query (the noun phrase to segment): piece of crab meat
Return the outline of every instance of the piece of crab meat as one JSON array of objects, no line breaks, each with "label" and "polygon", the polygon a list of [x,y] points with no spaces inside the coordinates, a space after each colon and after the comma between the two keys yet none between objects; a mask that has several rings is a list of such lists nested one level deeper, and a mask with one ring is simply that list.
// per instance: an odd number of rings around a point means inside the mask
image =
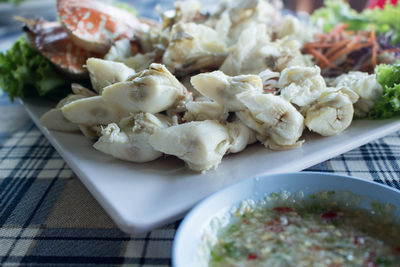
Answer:
[{"label": "piece of crab meat", "polygon": [[87,126],[88,125],[78,124],[79,129],[84,136],[88,138],[93,140],[97,140],[101,135],[101,131],[102,131],[101,125]]},{"label": "piece of crab meat", "polygon": [[141,22],[131,13],[122,9],[100,1],[90,0],[57,0],[57,10],[61,22],[71,37],[75,44],[88,50],[100,53],[106,53],[115,41],[124,38],[133,38],[135,33],[141,31]]},{"label": "piece of crab meat", "polygon": [[86,60],[90,57],[102,57],[102,54],[90,52],[74,44],[70,37],[59,22],[48,22],[43,19],[29,20],[24,19],[20,19],[25,22],[24,30],[33,46],[46,58],[56,66],[66,73],[80,77],[87,75],[87,71],[84,67]]},{"label": "piece of crab meat", "polygon": [[215,30],[209,27],[203,25],[192,23],[179,23],[174,25],[171,31],[171,39],[169,45],[162,58],[162,63],[164,64],[175,74],[182,77],[189,73],[208,68],[214,69],[219,67],[227,55],[227,48],[224,42]]},{"label": "piece of crab meat", "polygon": [[79,126],[74,123],[73,123],[66,119],[59,108],[53,108],[51,109],[41,116],[40,120],[40,124],[47,128],[49,130],[61,131],[66,132],[74,132],[79,131]]},{"label": "piece of crab meat", "polygon": [[263,89],[261,78],[256,75],[241,75],[232,77],[226,75],[220,71],[216,71],[209,73],[203,73],[192,77],[191,82],[195,89],[205,96],[224,106],[229,111],[236,111],[243,110],[245,107],[243,103],[237,99],[239,94],[246,92],[253,92],[262,93]]},{"label": "piece of crab meat", "polygon": [[[272,149],[277,149],[280,145],[284,150],[288,147],[295,147],[299,145],[298,139],[301,137],[304,127],[304,118],[294,106],[284,99],[278,96],[271,94],[259,94],[252,92],[248,92],[240,95],[239,100],[246,106],[248,113],[237,112],[237,116],[249,127],[256,131],[259,135],[267,137],[264,145],[268,146]],[[259,125],[256,127],[253,125]]]},{"label": "piece of crab meat", "polygon": [[130,57],[123,61],[124,64],[138,72],[142,71],[148,68],[152,63],[160,61],[158,59],[157,61],[159,51],[154,51],[149,53],[141,54],[137,54],[134,56]]},{"label": "piece of crab meat", "polygon": [[330,136],[335,135],[343,131],[350,126],[354,113],[353,102],[350,96],[342,91],[338,90],[325,93],[315,102],[306,109],[305,116],[305,124],[308,129],[323,136]]},{"label": "piece of crab meat", "polygon": [[378,99],[382,96],[383,90],[382,86],[377,82],[375,74],[370,74],[362,72],[355,71],[343,74],[334,79],[332,83],[333,86],[342,87],[346,87],[353,91],[359,95],[359,100],[354,104],[355,114],[359,117],[365,117],[375,104]]},{"label": "piece of crab meat", "polygon": [[122,113],[114,109],[105,103],[101,96],[94,96],[92,97],[84,98],[74,101],[63,106],[61,110],[66,119],[74,123],[78,124],[82,124],[88,126],[102,125],[106,125],[112,122],[117,122],[124,116],[128,115],[128,113]]},{"label": "piece of crab meat", "polygon": [[280,88],[281,96],[288,101],[295,104],[300,107],[306,106],[317,100],[326,89],[326,84],[324,79],[320,73],[320,68],[317,66],[311,67],[297,66],[293,67],[285,68],[282,72],[279,79],[278,85]]},{"label": "piece of crab meat", "polygon": [[191,101],[186,104],[186,111],[183,118],[184,121],[195,121],[214,120],[225,121],[229,115],[225,108],[221,105],[214,101],[199,99],[201,100]]},{"label": "piece of crab meat", "polygon": [[308,26],[311,24],[305,23],[294,16],[292,15],[286,15],[281,23],[281,25],[277,33],[277,37],[280,39],[286,37],[297,40],[301,42],[301,44],[312,41],[313,37],[317,32],[317,28],[313,26]]},{"label": "piece of crab meat", "polygon": [[124,64],[123,63],[110,61],[97,58],[89,58],[86,62],[86,68],[88,69],[91,82],[94,90],[100,94],[102,93],[103,88],[118,82],[126,81],[127,79],[135,74],[135,71]]},{"label": "piece of crab meat", "polygon": [[227,129],[229,137],[230,137],[230,146],[228,152],[229,153],[237,153],[244,150],[247,146],[247,145],[255,143],[257,140],[255,131],[251,129],[239,120],[235,120],[235,121],[228,123],[225,125]]},{"label": "piece of crab meat", "polygon": [[66,132],[72,132],[79,131],[79,126],[66,119],[62,113],[61,109],[63,106],[76,100],[86,97],[82,95],[77,95],[71,94],[59,101],[59,102],[55,108],[51,109],[42,115],[40,119],[40,124],[47,128],[49,130],[61,131]]},{"label": "piece of crab meat", "polygon": [[271,54],[278,57],[280,53],[278,48],[270,45],[270,38],[267,30],[267,26],[263,24],[258,24],[243,31],[235,47],[223,63],[219,69],[228,75],[253,74],[257,74],[268,67],[268,62],[265,58]]},{"label": "piece of crab meat", "polygon": [[77,95],[81,95],[87,97],[96,96],[97,94],[97,93],[85,87],[80,84],[76,83],[72,83],[71,85],[71,89],[73,93]]},{"label": "piece of crab meat", "polygon": [[257,74],[267,69],[274,71],[280,72],[285,68],[291,66],[307,66],[311,64],[311,61],[306,57],[302,55],[300,42],[286,38],[272,42],[270,40],[267,30],[267,26],[264,24],[259,24],[248,28],[242,32],[236,45],[222,64],[220,70],[229,75],[252,74]]},{"label": "piece of crab meat", "polygon": [[190,97],[186,89],[163,65],[154,63],[148,69],[136,74],[129,81],[117,83],[107,87],[103,91],[102,96],[105,102],[114,107],[128,113],[143,112],[157,113],[179,105]]},{"label": "piece of crab meat", "polygon": [[134,39],[122,39],[117,41],[110,47],[110,48],[107,53],[104,57],[105,60],[109,60],[113,61],[122,62],[128,58],[138,54],[141,50],[141,48],[137,41]]},{"label": "piece of crab meat", "polygon": [[149,143],[157,150],[169,155],[173,155],[185,161],[189,168],[196,171],[206,171],[210,169],[215,168],[221,163],[222,158],[230,147],[229,136],[225,127],[217,121],[211,120],[191,122],[167,128],[156,129],[153,135],[150,136]]},{"label": "piece of crab meat", "polygon": [[214,25],[218,29],[222,19],[222,24],[226,24],[222,28],[221,35],[227,35],[227,42],[229,46],[236,44],[241,33],[246,29],[254,27],[258,24],[264,24],[268,26],[268,28],[274,28],[274,24],[280,24],[280,8],[274,6],[274,2],[281,2],[279,1],[251,0],[244,0],[240,1],[234,0],[229,0],[227,1],[221,1],[220,5],[216,13],[205,23],[208,25]]},{"label": "piece of crab meat", "polygon": [[102,130],[102,134],[98,141],[94,145],[95,149],[119,159],[135,162],[146,162],[154,160],[161,156],[162,152],[156,150],[149,144],[148,139],[154,132],[157,129],[169,127],[171,122],[169,118],[163,115],[159,114],[154,115],[149,113],[138,113],[122,119],[119,124],[113,123],[110,124]]}]

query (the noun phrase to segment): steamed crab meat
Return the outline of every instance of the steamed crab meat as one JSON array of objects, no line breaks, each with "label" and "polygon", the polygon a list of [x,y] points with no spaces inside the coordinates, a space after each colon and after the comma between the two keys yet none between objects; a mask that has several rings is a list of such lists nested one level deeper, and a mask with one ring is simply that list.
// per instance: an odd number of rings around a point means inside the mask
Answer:
[{"label": "steamed crab meat", "polygon": [[249,127],[256,131],[258,135],[265,138],[264,145],[268,146],[272,149],[285,149],[291,147],[295,147],[302,143],[298,141],[298,140],[302,134],[304,127],[304,117],[297,111],[295,107],[281,97],[270,94],[260,94],[251,92],[240,95],[239,100],[245,105],[247,109],[236,113],[240,120]]},{"label": "steamed crab meat", "polygon": [[205,171],[217,167],[221,162],[222,158],[229,148],[230,147],[229,136],[225,127],[217,121],[209,120],[204,121],[191,122],[174,126],[168,128],[156,129],[153,135],[150,136],[149,143],[157,150],[167,154],[176,156],[185,161],[189,168],[196,171]]},{"label": "steamed crab meat", "polygon": [[200,2],[196,0],[187,0],[185,1],[178,1],[174,3],[175,8],[176,9],[161,13],[161,9],[160,11],[162,18],[163,23],[162,28],[165,32],[171,29],[173,25],[180,22],[184,23],[193,22],[199,23],[199,22],[207,17],[201,13],[202,6]]},{"label": "steamed crab meat", "polygon": [[262,82],[260,77],[256,75],[243,75],[231,77],[226,75],[220,71],[213,71],[215,72],[199,74],[191,78],[191,82],[195,89],[205,96],[213,100],[223,106],[229,111],[238,111],[244,109],[245,105],[240,101],[238,99],[238,95],[245,92],[251,92],[262,93]]},{"label": "steamed crab meat", "polygon": [[234,45],[238,40],[241,33],[245,30],[253,27],[258,24],[263,24],[268,26],[268,28],[274,28],[274,24],[280,24],[281,16],[277,6],[269,1],[263,0],[248,0],[240,1],[231,0],[227,1],[222,1],[217,11],[207,24],[220,26],[222,20],[225,25],[223,28],[227,35],[227,44],[230,46]]},{"label": "steamed crab meat", "polygon": [[114,123],[110,124],[102,130],[102,134],[98,141],[94,144],[94,148],[104,153],[119,159],[135,162],[146,162],[154,160],[161,156],[162,152],[155,150],[148,142],[149,137],[158,129],[165,128],[170,126],[170,120],[165,116],[159,114],[155,115],[148,113],[138,113],[122,119],[118,124]]},{"label": "steamed crab meat", "polygon": [[87,71],[84,67],[86,60],[90,57],[101,57],[101,54],[90,52],[74,44],[65,30],[59,22],[49,22],[42,19],[30,20],[21,19],[26,23],[24,30],[33,46],[46,58],[63,71],[73,75],[82,76],[86,76]]},{"label": "steamed crab meat", "polygon": [[65,118],[61,110],[63,106],[74,101],[86,97],[82,95],[78,95],[72,94],[59,101],[59,102],[55,108],[51,109],[41,116],[40,120],[40,124],[50,130],[69,132],[79,131],[79,127],[75,124]]},{"label": "steamed crab meat", "polygon": [[137,48],[137,47],[136,43],[129,39],[122,39],[117,41],[113,44],[105,55],[104,58],[106,60],[121,62],[132,56],[133,56],[139,52]]},{"label": "steamed crab meat", "polygon": [[100,94],[102,93],[103,88],[118,82],[126,81],[127,79],[135,74],[135,70],[128,67],[124,64],[119,62],[115,62],[96,58],[89,58],[86,63],[86,68],[88,69],[91,82],[94,90]]},{"label": "steamed crab meat", "polygon": [[277,33],[278,38],[281,39],[285,37],[286,37],[300,41],[303,44],[312,41],[313,37],[314,36],[316,32],[313,27],[311,27],[307,24],[301,21],[297,18],[296,17],[291,15],[288,15],[284,17],[280,27]]},{"label": "steamed crab meat", "polygon": [[207,100],[198,100],[194,101],[186,102],[186,111],[184,115],[183,120],[187,122],[190,121],[195,121],[214,120],[225,121],[229,115],[226,109],[221,105],[216,102]]},{"label": "steamed crab meat", "polygon": [[243,31],[234,49],[225,60],[220,68],[221,71],[228,75],[253,74],[257,74],[267,68],[266,62],[265,58],[271,54],[274,56],[279,56],[279,49],[270,45],[270,38],[267,30],[267,26],[263,24],[259,24]]},{"label": "steamed crab meat", "polygon": [[101,135],[101,133],[102,129],[100,125],[89,126],[81,124],[79,124],[78,127],[82,134],[86,137],[93,140],[97,140]]},{"label": "steamed crab meat", "polygon": [[123,61],[122,62],[127,66],[133,69],[138,72],[142,71],[148,68],[151,64],[155,62],[159,62],[160,60],[161,54],[160,56],[161,51],[155,51],[144,54],[137,54],[134,56],[130,57]]},{"label": "steamed crab meat", "polygon": [[280,93],[280,89],[278,84],[279,76],[280,78],[280,73],[278,72],[274,72],[268,69],[264,71],[263,71],[258,74],[260,77],[262,81],[263,85],[263,89],[265,93],[281,94]]},{"label": "steamed crab meat", "polygon": [[82,124],[88,126],[102,125],[106,125],[112,122],[118,121],[124,116],[129,115],[126,113],[120,112],[112,108],[104,102],[101,96],[94,96],[92,97],[84,98],[74,101],[63,106],[61,110],[66,119],[74,123],[78,124]]},{"label": "steamed crab meat", "polygon": [[280,76],[278,85],[279,85],[281,91],[281,97],[285,98],[288,101],[295,104],[300,107],[306,106],[317,100],[326,89],[326,84],[324,78],[320,74],[320,68],[317,66],[311,67],[307,67],[298,66],[294,67],[285,68],[282,72]]},{"label": "steamed crab meat", "polygon": [[128,81],[117,83],[105,88],[102,94],[102,97],[106,103],[115,108],[127,113],[144,112],[157,113],[183,104],[191,98],[186,89],[163,65],[154,63],[148,69],[138,73]]},{"label": "steamed crab meat", "polygon": [[93,91],[85,87],[80,84],[76,83],[72,83],[71,85],[71,89],[74,94],[77,95],[81,95],[87,97],[96,96],[97,94]]},{"label": "steamed crab meat", "polygon": [[271,41],[265,24],[258,24],[246,29],[242,32],[236,45],[222,64],[220,70],[229,75],[252,74],[257,74],[267,69],[273,71],[280,72],[285,68],[292,66],[309,66],[312,64],[310,59],[301,53],[301,44],[297,41],[286,38],[272,42]]},{"label": "steamed crab meat", "polygon": [[308,129],[323,136],[328,136],[335,135],[343,131],[350,126],[354,115],[353,103],[357,101],[358,95],[354,96],[354,92],[348,90],[345,87],[344,90],[340,90],[330,91],[323,94],[321,96],[316,102],[306,109],[305,116],[305,124]]},{"label": "steamed crab meat", "polygon": [[235,121],[226,124],[226,126],[230,140],[230,146],[228,152],[229,153],[237,153],[244,150],[247,146],[247,145],[255,143],[257,141],[256,137],[256,133],[239,120],[235,120]]},{"label": "steamed crab meat", "polygon": [[100,53],[106,53],[114,42],[119,39],[126,38],[133,38],[135,33],[141,31],[141,23],[133,14],[124,10],[102,2],[93,0],[57,0],[57,11],[62,24],[76,45],[84,48],[87,50]]},{"label": "steamed crab meat", "polygon": [[355,114],[360,117],[365,117],[377,101],[381,96],[383,92],[382,86],[377,82],[375,74],[370,74],[356,71],[338,76],[332,83],[333,86],[342,87],[346,87],[353,91],[359,95],[359,101],[355,103],[354,107],[355,109]]},{"label": "steamed crab meat", "polygon": [[179,76],[183,76],[189,73],[197,71],[202,69],[209,68],[213,69],[218,68],[227,55],[226,46],[224,42],[220,37],[216,31],[209,27],[200,24],[190,23],[179,23],[174,25],[170,33],[171,39],[168,47],[163,56],[162,61],[173,73]]}]

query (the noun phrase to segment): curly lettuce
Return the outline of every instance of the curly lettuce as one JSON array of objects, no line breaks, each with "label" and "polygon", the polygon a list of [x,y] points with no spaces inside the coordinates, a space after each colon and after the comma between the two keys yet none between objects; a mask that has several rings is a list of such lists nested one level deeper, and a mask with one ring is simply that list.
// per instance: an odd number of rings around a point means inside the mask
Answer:
[{"label": "curly lettuce", "polygon": [[31,46],[24,36],[21,36],[8,51],[4,53],[0,53],[0,87],[3,91],[7,92],[11,101],[13,101],[15,97],[22,98],[37,96],[45,96],[50,98],[57,99],[67,94],[70,90],[70,80],[66,78],[56,71],[54,66],[45,58]]},{"label": "curly lettuce", "polygon": [[388,65],[382,64],[376,67],[375,72],[377,76],[377,80],[379,84],[383,87],[383,95],[377,102],[367,116],[371,119],[379,119],[395,117],[400,115],[400,64]]}]

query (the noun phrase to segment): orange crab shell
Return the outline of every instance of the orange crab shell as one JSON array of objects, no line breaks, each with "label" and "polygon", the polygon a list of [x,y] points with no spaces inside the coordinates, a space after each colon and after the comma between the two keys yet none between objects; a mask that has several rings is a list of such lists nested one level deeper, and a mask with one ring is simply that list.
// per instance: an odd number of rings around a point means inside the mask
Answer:
[{"label": "orange crab shell", "polygon": [[81,76],[87,74],[87,70],[83,67],[89,57],[103,57],[103,55],[87,51],[75,45],[61,24],[57,22],[49,22],[42,19],[30,20],[21,19],[26,23],[24,29],[32,45],[44,56],[62,70],[70,74]]},{"label": "orange crab shell", "polygon": [[124,38],[132,39],[135,33],[140,30],[140,22],[134,15],[122,9],[94,0],[57,0],[57,9],[61,22],[71,37],[75,44],[90,51],[102,53],[107,52],[112,44],[117,40]]}]

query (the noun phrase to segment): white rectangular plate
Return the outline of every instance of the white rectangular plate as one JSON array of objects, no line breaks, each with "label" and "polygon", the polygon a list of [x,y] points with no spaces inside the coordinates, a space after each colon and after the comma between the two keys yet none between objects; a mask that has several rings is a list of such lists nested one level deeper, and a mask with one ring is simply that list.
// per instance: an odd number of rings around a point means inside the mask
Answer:
[{"label": "white rectangular plate", "polygon": [[152,162],[141,164],[137,164],[118,160],[95,150],[92,146],[92,141],[77,133],[68,133],[49,131],[40,125],[39,120],[40,116],[56,104],[40,100],[26,100],[24,104],[27,111],[35,123],[114,221],[124,231],[131,234],[149,231],[181,217],[194,205],[200,200],[221,188],[242,179],[272,173],[299,171],[345,152],[400,129],[400,120],[396,119],[386,120],[355,120],[348,129],[339,135],[330,137],[322,137],[309,133],[305,137],[306,141],[301,148],[285,151],[271,151],[260,145],[252,145],[241,153],[228,155],[223,160],[220,166],[215,170],[202,174],[190,171],[185,166],[183,162],[173,157],[164,157]]}]

